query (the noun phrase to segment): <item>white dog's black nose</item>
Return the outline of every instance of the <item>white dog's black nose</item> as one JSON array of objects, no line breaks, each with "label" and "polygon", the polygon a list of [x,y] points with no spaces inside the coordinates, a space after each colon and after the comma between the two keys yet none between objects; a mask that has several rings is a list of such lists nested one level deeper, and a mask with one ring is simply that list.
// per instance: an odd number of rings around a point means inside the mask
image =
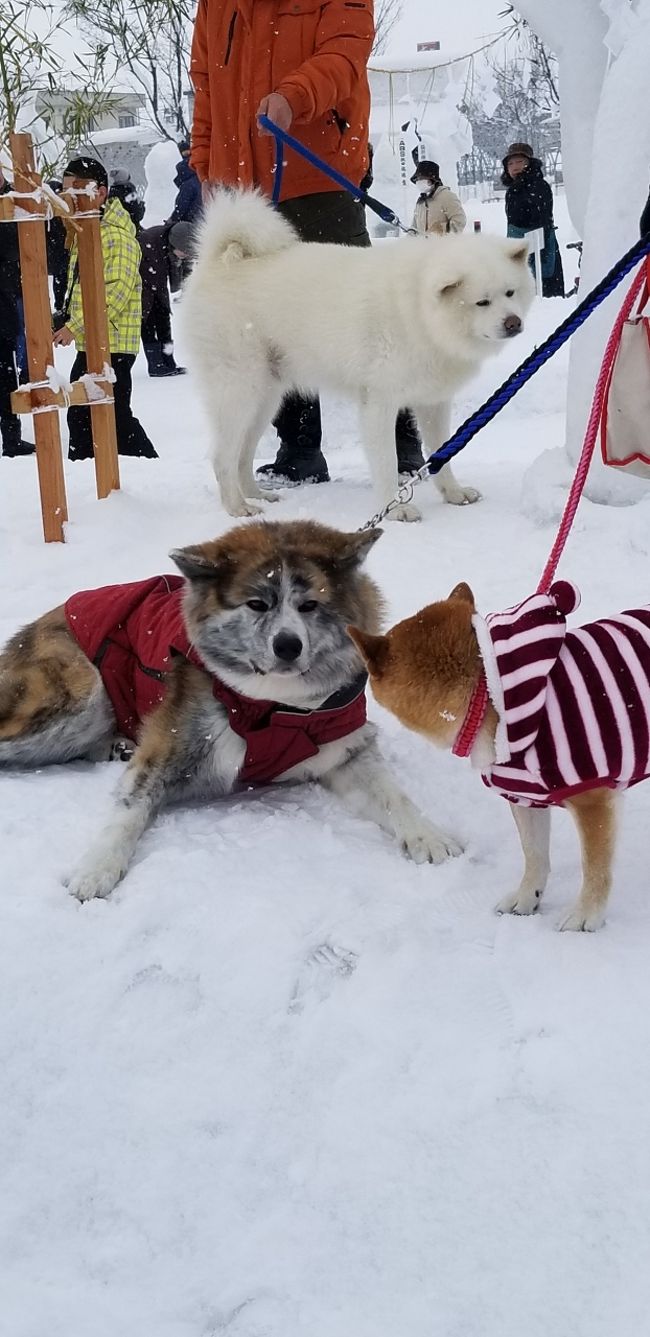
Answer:
[{"label": "white dog's black nose", "polygon": [[505,318],[503,323],[505,332],[508,337],[512,337],[520,332],[522,328],[522,322],[519,316],[513,313]]},{"label": "white dog's black nose", "polygon": [[302,642],[297,635],[287,632],[281,632],[273,639],[273,649],[277,658],[288,663],[295,661],[300,656],[303,647]]}]

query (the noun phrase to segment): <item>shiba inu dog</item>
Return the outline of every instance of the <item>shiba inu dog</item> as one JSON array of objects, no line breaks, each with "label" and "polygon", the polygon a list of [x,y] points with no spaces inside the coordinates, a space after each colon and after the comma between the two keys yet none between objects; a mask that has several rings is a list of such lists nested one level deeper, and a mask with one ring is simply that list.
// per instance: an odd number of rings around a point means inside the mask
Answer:
[{"label": "shiba inu dog", "polygon": [[238,788],[277,781],[320,780],[360,814],[380,824],[416,862],[439,862],[460,847],[425,819],[395,783],[379,759],[373,726],[365,720],[365,675],[359,654],[345,630],[352,620],[369,633],[377,632],[381,614],[380,591],[360,567],[381,531],[349,535],[308,521],[240,526],[215,541],[175,550],[171,555],[181,574],[79,593],[14,636],[0,656],[0,767],[39,766],[80,758],[105,759],[129,743],[133,753],[101,833],[68,879],[69,890],[81,900],[108,895],[125,873],[140,836],[157,810],[169,798],[224,795]]},{"label": "shiba inu dog", "polygon": [[604,922],[615,844],[615,792],[650,776],[650,608],[635,609],[567,631],[565,616],[577,607],[580,595],[567,581],[559,581],[546,593],[535,595],[503,613],[481,618],[476,612],[472,591],[463,583],[445,600],[429,606],[381,636],[354,627],[349,630],[367,665],[375,697],[407,726],[460,756],[469,756],[487,784],[510,801],[524,852],[525,868],[520,887],[497,905],[497,911],[528,915],[538,910],[549,874],[550,807],[567,806],[576,824],[582,848],[583,884],[577,901],[558,924],[562,929],[595,930]]},{"label": "shiba inu dog", "polygon": [[[334,390],[358,402],[363,440],[380,507],[394,496],[398,483],[394,428],[397,412],[407,404],[415,411],[427,455],[437,449],[449,434],[450,401],[455,393],[505,341],[519,334],[534,294],[526,242],[476,234],[413,238],[388,246],[367,248],[300,242],[291,227],[257,192],[222,190],[208,206],[200,234],[196,264],[186,286],[180,313],[192,361],[214,434],[213,461],[224,507],[235,517],[260,513],[259,500],[278,500],[254,481],[253,464],[258,443],[288,391]],[[478,500],[476,489],[460,486],[448,464],[434,479],[445,500],[456,505]],[[389,517],[406,521],[420,519],[417,507],[404,502]]]}]

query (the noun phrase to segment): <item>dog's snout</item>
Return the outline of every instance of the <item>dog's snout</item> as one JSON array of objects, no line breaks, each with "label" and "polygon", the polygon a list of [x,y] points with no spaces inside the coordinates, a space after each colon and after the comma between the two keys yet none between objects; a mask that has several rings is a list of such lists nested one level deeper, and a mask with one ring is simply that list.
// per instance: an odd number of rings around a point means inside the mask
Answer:
[{"label": "dog's snout", "polygon": [[511,337],[521,332],[522,326],[522,322],[519,316],[511,312],[504,320],[504,329],[508,337]]},{"label": "dog's snout", "polygon": [[290,663],[298,659],[302,651],[302,642],[297,635],[287,632],[279,632],[273,641],[273,649],[277,658],[285,662]]}]

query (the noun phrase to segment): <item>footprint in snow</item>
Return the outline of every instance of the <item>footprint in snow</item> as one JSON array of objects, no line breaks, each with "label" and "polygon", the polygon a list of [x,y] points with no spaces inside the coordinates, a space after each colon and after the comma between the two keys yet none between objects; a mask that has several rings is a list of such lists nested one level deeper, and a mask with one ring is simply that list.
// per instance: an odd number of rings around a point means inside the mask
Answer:
[{"label": "footprint in snow", "polygon": [[296,981],[289,1004],[288,1010],[290,1014],[300,1014],[310,999],[316,1002],[323,1002],[329,997],[337,980],[348,978],[356,968],[358,957],[354,951],[326,942],[315,948],[307,957]]}]

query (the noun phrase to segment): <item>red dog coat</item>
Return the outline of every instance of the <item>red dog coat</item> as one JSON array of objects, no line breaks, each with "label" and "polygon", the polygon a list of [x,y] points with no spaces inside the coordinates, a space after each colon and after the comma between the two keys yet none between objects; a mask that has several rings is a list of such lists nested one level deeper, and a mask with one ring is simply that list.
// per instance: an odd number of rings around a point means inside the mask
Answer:
[{"label": "red dog coat", "polygon": [[162,702],[174,655],[180,655],[210,675],[214,696],[226,706],[230,728],[246,741],[246,754],[238,777],[243,784],[262,784],[270,782],[294,766],[316,756],[323,745],[355,733],[366,721],[365,674],[332,696],[318,709],[304,711],[242,696],[210,673],[190,644],[182,611],[183,577],[161,576],[144,581],[86,591],[73,595],[63,606],[69,629],[86,655],[98,668],[114,709],[118,731],[135,740],[145,717]]}]

